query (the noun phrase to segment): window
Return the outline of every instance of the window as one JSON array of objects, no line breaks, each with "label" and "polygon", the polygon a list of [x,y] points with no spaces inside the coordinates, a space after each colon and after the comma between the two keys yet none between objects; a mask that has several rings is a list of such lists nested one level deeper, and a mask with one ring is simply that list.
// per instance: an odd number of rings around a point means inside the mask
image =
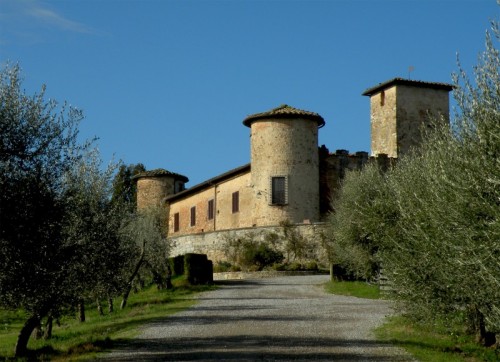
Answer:
[{"label": "window", "polygon": [[271,186],[270,184],[271,192],[271,205],[286,205],[288,202],[288,184],[287,186],[288,176],[276,176],[271,178]]},{"label": "window", "polygon": [[237,191],[232,194],[232,213],[236,213],[239,212],[239,192]]},{"label": "window", "polygon": [[174,184],[174,193],[177,193],[182,191],[185,190],[184,183],[183,181],[176,180]]},{"label": "window", "polygon": [[194,206],[192,206],[190,212],[191,210],[190,215],[191,215],[190,220],[190,226],[195,226],[196,224],[196,207]]},{"label": "window", "polygon": [[174,216],[174,232],[180,231],[179,230],[179,213],[175,213]]},{"label": "window", "polygon": [[213,220],[214,218],[214,201],[213,199],[208,201],[208,209],[207,213],[208,217],[208,220]]}]

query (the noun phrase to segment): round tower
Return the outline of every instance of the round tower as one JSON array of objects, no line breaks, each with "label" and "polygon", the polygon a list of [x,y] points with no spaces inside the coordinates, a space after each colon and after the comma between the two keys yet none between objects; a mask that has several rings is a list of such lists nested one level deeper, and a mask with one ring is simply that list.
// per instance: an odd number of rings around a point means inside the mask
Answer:
[{"label": "round tower", "polygon": [[318,144],[318,129],[325,125],[325,121],[319,114],[294,108],[287,105],[283,105],[269,111],[248,116],[243,122],[251,131],[251,181],[255,200],[252,214],[253,224],[258,226],[267,225],[276,225],[285,220],[294,223],[313,222],[319,220],[319,167]]},{"label": "round tower", "polygon": [[156,169],[150,171],[142,172],[134,177],[137,183],[137,209],[140,210],[152,206],[158,206],[163,204],[164,199],[168,196],[172,195],[185,189],[184,185],[189,181],[187,177],[182,175],[178,174],[162,169]]}]

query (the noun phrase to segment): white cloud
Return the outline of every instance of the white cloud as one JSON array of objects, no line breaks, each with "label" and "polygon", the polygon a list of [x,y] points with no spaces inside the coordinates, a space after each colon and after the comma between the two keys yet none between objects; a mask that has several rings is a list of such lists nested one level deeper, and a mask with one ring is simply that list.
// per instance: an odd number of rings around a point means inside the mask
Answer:
[{"label": "white cloud", "polygon": [[69,32],[83,34],[102,35],[103,33],[85,24],[69,18],[56,9],[38,0],[0,0],[0,43],[5,42],[11,37],[10,41],[18,41],[27,42],[30,33],[34,43],[43,36],[39,28],[42,26],[64,32]]},{"label": "white cloud", "polygon": [[65,17],[50,9],[44,8],[37,4],[32,4],[32,6],[27,10],[27,14],[40,20],[47,24],[58,28],[64,30],[80,33],[90,34],[94,34],[97,32],[87,26],[83,24],[69,19]]}]

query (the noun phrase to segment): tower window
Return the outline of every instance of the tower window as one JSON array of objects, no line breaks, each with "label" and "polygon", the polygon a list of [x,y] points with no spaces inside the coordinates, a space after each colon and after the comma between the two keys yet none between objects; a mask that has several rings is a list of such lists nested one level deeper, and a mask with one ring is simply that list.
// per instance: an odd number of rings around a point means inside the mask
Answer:
[{"label": "tower window", "polygon": [[180,231],[179,230],[179,213],[175,213],[174,216],[174,232]]},{"label": "tower window", "polygon": [[236,213],[239,212],[239,192],[237,191],[232,194],[232,213]]},{"label": "tower window", "polygon": [[286,205],[288,202],[288,176],[273,176],[270,180],[271,186],[270,184],[271,194],[271,205]]},{"label": "tower window", "polygon": [[207,209],[208,220],[213,220],[214,218],[214,200],[212,199],[208,201],[208,211]]},{"label": "tower window", "polygon": [[195,226],[196,224],[196,208],[194,205],[192,208],[191,206],[190,214],[191,218],[190,219],[190,226]]},{"label": "tower window", "polygon": [[380,94],[380,106],[384,106],[385,102],[385,91],[382,91]]},{"label": "tower window", "polygon": [[176,180],[174,184],[174,193],[177,193],[183,191],[185,189],[184,184],[184,182],[177,180]]}]

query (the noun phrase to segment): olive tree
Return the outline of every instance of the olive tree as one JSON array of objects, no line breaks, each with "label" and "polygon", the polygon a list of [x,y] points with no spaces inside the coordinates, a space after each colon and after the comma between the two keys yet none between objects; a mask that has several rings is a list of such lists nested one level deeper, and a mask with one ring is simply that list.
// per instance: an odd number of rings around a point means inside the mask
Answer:
[{"label": "olive tree", "polygon": [[372,162],[362,170],[349,171],[343,180],[339,194],[334,205],[334,211],[328,219],[328,246],[330,262],[338,267],[348,275],[357,279],[373,280],[378,277],[381,262],[379,252],[384,242],[386,235],[394,231],[393,225],[397,219],[397,215],[394,205],[390,202],[392,199],[391,190],[387,188],[385,175],[376,162]]},{"label": "olive tree", "polygon": [[477,333],[478,340],[485,344],[494,343],[494,333],[500,333],[500,124],[500,97],[499,54],[493,43],[498,40],[498,31],[494,24],[492,37],[488,32],[486,40],[486,51],[480,56],[478,65],[474,69],[474,79],[470,80],[462,68],[454,77],[455,89],[454,94],[458,105],[451,127],[437,127],[428,134],[421,150],[400,161],[397,167],[388,179],[400,217],[398,221],[398,238],[387,239],[383,258],[390,271],[397,298],[402,302],[406,311],[420,318],[427,316],[440,316],[445,320],[460,319],[472,330]]},{"label": "olive tree", "polygon": [[160,207],[151,207],[132,214],[124,224],[121,230],[121,237],[124,243],[128,243],[134,251],[134,261],[129,266],[127,280],[123,290],[123,296],[121,306],[122,310],[126,306],[130,292],[133,286],[134,281],[142,270],[146,268],[156,277],[166,276],[168,265],[168,259],[170,248],[170,243],[166,237],[167,233],[167,228],[164,210]]},{"label": "olive tree", "polygon": [[0,306],[13,309],[22,308],[28,315],[27,320],[20,332],[16,347],[16,356],[25,354],[30,333],[42,317],[74,299],[73,286],[69,283],[70,263],[73,247],[64,243],[62,221],[67,209],[64,194],[64,176],[80,160],[82,151],[89,148],[89,143],[80,144],[77,139],[79,123],[83,117],[80,111],[65,105],[60,106],[54,101],[44,101],[45,86],[37,95],[29,96],[22,92],[20,71],[18,65],[5,67],[0,73],[0,190],[0,285]]},{"label": "olive tree", "polygon": [[134,255],[132,247],[121,239],[121,230],[124,220],[129,217],[127,205],[122,202],[112,201],[113,187],[113,180],[118,165],[111,163],[104,170],[98,153],[95,149],[85,155],[82,159],[65,177],[65,195],[66,201],[69,206],[65,215],[63,227],[65,244],[73,246],[74,250],[71,266],[73,284],[78,290],[78,298],[76,302],[80,308],[80,320],[84,320],[84,303],[85,299],[95,300],[101,313],[102,311],[100,300],[104,298],[108,300],[109,309],[112,310],[112,299],[120,293],[125,283],[128,266]]}]

